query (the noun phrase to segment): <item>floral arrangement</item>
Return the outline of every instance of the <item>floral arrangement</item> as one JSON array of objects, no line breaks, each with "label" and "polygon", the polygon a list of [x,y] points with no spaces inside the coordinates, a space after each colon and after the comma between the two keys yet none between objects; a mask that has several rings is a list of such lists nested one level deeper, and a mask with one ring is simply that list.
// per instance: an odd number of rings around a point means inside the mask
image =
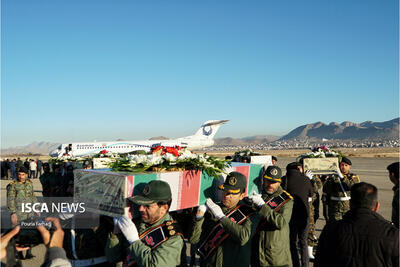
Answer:
[{"label": "floral arrangement", "polygon": [[256,156],[261,154],[251,151],[253,150],[247,149],[247,150],[237,151],[233,156],[233,160],[231,161],[238,162],[243,162],[244,159],[247,159],[249,162],[251,156]]},{"label": "floral arrangement", "polygon": [[76,157],[69,155],[63,155],[62,157],[54,158],[50,158],[48,161],[49,164],[61,164],[65,162],[74,162],[85,161],[86,159],[87,158],[80,157]]},{"label": "floral arrangement", "polygon": [[334,157],[338,157],[339,163],[343,157],[340,151],[337,151],[330,149],[326,146],[319,146],[313,148],[312,151],[305,154],[300,155],[297,159],[297,161],[301,162],[303,158],[319,158]]},{"label": "floral arrangement", "polygon": [[159,171],[157,172],[168,171],[195,170],[204,171],[208,176],[218,177],[226,172],[223,170],[230,166],[225,160],[210,156],[205,154],[203,155],[198,155],[191,152],[178,146],[172,147],[157,146],[153,148],[151,154],[143,155],[129,155],[125,157],[118,158],[108,166],[114,171],[138,172],[151,171]]}]

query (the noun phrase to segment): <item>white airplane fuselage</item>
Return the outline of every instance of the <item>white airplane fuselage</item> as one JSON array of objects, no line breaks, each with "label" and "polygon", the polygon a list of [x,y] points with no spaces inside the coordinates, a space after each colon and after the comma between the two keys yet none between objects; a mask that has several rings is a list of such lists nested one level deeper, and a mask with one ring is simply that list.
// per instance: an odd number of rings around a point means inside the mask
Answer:
[{"label": "white airplane fuselage", "polygon": [[214,143],[213,137],[221,125],[226,122],[226,120],[214,121],[206,121],[194,135],[175,139],[165,140],[147,140],[125,141],[85,142],[61,144],[54,151],[50,152],[50,156],[55,157],[61,157],[64,155],[70,155],[76,157],[83,157],[99,153],[103,151],[121,154],[128,154],[140,150],[148,152],[151,150],[151,147],[159,145],[164,146],[177,146],[184,147],[190,150],[200,149],[205,147],[212,146]]}]

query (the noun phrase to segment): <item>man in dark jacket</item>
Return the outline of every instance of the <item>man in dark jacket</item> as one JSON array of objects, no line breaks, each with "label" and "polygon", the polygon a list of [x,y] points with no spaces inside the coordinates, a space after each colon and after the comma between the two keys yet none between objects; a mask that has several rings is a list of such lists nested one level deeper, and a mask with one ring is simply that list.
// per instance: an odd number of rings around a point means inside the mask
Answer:
[{"label": "man in dark jacket", "polygon": [[[312,197],[313,192],[313,188],[309,178],[308,178],[301,172],[303,171],[301,163],[297,162],[292,162],[286,166],[286,189],[289,194],[291,194],[294,200],[293,211],[289,225],[290,229],[290,244],[293,266],[296,267],[308,267],[309,261],[308,248],[309,218],[309,202],[308,204],[309,197]],[[300,253],[301,257],[299,258],[298,246],[300,249]]]},{"label": "man in dark jacket", "polygon": [[362,182],[353,185],[351,189],[350,210],[344,216],[342,220],[333,222],[326,225],[323,230],[320,237],[316,254],[315,267],[328,267],[332,266],[348,267],[361,266],[365,267],[388,266],[399,266],[399,230],[393,225],[378,214],[376,212],[379,206],[377,198],[377,188],[371,184]]},{"label": "man in dark jacket", "polygon": [[394,192],[392,203],[392,222],[398,229],[399,227],[399,169],[400,163],[396,162],[391,164],[387,167],[389,174],[390,181],[395,185],[392,189]]}]

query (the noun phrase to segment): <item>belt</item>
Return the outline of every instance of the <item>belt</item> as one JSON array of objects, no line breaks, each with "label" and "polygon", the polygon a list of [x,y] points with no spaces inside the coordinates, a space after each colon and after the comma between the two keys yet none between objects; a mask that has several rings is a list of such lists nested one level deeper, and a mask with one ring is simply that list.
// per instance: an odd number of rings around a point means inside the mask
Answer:
[{"label": "belt", "polygon": [[107,262],[107,258],[104,256],[100,257],[94,258],[79,260],[70,260],[72,265],[72,266],[77,267],[91,266],[105,262]]},{"label": "belt", "polygon": [[340,201],[347,201],[351,199],[351,197],[337,197],[331,196],[331,198],[330,196],[331,200]]}]

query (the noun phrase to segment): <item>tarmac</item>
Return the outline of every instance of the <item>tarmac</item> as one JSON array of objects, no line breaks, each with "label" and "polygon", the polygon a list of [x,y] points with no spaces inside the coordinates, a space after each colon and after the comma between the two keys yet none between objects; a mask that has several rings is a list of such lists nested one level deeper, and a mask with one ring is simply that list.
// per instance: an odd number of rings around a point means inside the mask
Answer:
[{"label": "tarmac", "polygon": [[[359,175],[361,181],[370,183],[374,185],[378,188],[378,197],[380,204],[379,214],[389,221],[391,220],[391,204],[393,196],[393,192],[392,190],[393,184],[390,182],[386,168],[391,162],[399,161],[399,158],[351,158],[352,163],[353,163],[351,171],[352,172]],[[6,192],[6,187],[10,180],[1,180],[0,198],[1,200],[1,225],[3,229],[8,224],[10,216],[7,209]],[[39,266],[44,262],[45,248],[42,244],[33,248],[32,252],[35,257],[34,259],[21,261],[22,266]],[[284,174],[285,172],[285,168],[287,164],[296,160],[295,157],[278,158],[277,165],[282,168]],[[37,197],[41,197],[42,188],[39,179],[33,179],[34,190]],[[325,223],[325,221],[322,215],[322,206],[320,209],[320,217],[316,223],[318,237]]]}]

